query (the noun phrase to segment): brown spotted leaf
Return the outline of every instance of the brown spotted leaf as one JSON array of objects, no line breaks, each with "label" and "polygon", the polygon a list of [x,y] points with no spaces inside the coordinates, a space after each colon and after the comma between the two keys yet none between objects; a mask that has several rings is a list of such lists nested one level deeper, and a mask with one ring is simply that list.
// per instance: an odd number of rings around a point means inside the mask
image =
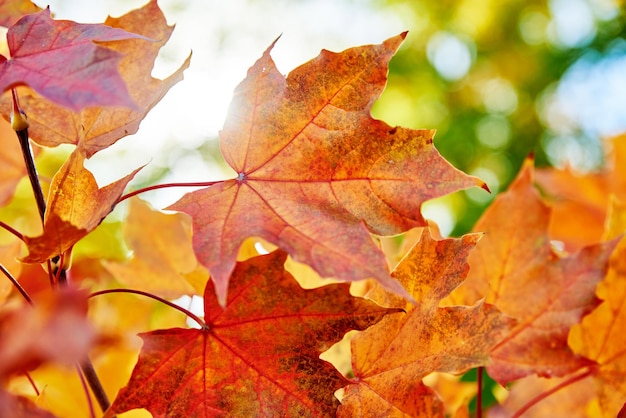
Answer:
[{"label": "brown spotted leaf", "polygon": [[345,388],[345,396],[338,411],[338,417],[374,416],[381,417],[444,417],[444,407],[434,392],[422,383],[422,378],[433,372],[461,373],[471,368],[487,365],[490,350],[510,329],[511,321],[503,317],[495,307],[482,303],[471,306],[438,308],[439,301],[445,297],[464,280],[468,270],[467,257],[480,237],[478,234],[465,236],[459,239],[433,240],[426,228],[420,240],[403,259],[391,275],[399,280],[416,301],[415,305],[383,291],[379,286],[366,295],[381,303],[402,309],[407,313],[387,316],[378,324],[355,336],[352,342],[353,383]]},{"label": "brown spotted leaf", "polygon": [[310,290],[302,289],[283,266],[287,254],[279,251],[238,263],[233,273],[226,309],[220,306],[212,286],[208,285],[205,294],[205,329],[167,329],[140,334],[145,343],[127,387],[121,389],[109,413],[119,413],[136,408],[145,408],[155,416],[182,417],[257,416],[334,417],[338,402],[333,393],[348,382],[332,366],[319,358],[320,354],[342,338],[348,330],[367,328],[389,313],[398,311],[384,308],[364,299],[351,297],[348,284],[332,285]]}]

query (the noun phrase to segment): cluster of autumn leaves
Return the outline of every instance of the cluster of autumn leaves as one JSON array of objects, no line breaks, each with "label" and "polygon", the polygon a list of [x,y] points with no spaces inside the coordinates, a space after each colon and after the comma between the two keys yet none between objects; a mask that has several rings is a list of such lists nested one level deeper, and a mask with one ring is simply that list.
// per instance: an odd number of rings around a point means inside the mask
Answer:
[{"label": "cluster of autumn leaves", "polygon": [[[105,416],[141,414],[140,407],[157,416],[468,416],[468,404],[478,389],[452,376],[483,366],[492,378],[509,389],[488,412],[494,416],[617,416],[626,398],[626,352],[619,338],[626,329],[624,247],[619,238],[626,227],[625,191],[626,137],[608,143],[606,172],[587,176],[553,169],[535,172],[529,158],[508,191],[497,196],[469,236],[444,239],[419,214],[423,201],[484,183],[449,166],[433,146],[434,131],[392,127],[369,116],[372,104],[385,88],[388,63],[406,35],[337,53],[327,51],[283,77],[276,68],[267,49],[237,88],[220,139],[222,155],[235,172],[233,180],[211,182],[165,209],[180,212],[167,215],[132,197],[122,222],[105,221],[138,170],[102,188],[84,166],[84,160],[136,130],[146,114],[181,77],[190,60],[164,81],[149,76],[155,58],[172,31],[155,1],[100,26],[53,20],[48,12],[23,1],[0,1],[10,58],[0,58],[0,85],[5,91],[17,87],[20,108],[28,115],[30,138],[40,146],[75,144],[75,150],[58,164],[45,160],[45,151],[38,160],[48,197],[43,229],[25,181],[21,153],[8,123],[0,124],[2,145],[0,191],[2,226],[0,263],[33,300],[30,307],[8,280],[0,282],[0,416],[89,416],[79,365],[89,355],[102,384],[113,401]],[[198,327],[189,327],[177,310],[148,298],[152,295],[171,300],[183,295],[203,295],[204,317],[194,317]],[[53,258],[73,284],[64,289],[53,274],[39,268]],[[14,103],[6,93],[0,105],[4,117],[10,119]],[[144,295],[105,292],[120,287],[138,290]],[[322,276],[348,283],[319,286]],[[274,251],[261,256],[258,243]]]}]

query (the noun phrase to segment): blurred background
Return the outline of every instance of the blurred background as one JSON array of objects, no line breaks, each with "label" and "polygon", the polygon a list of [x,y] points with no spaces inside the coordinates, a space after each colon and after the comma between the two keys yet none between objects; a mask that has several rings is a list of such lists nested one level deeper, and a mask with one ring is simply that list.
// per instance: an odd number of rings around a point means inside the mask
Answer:
[{"label": "blurred background", "polygon": [[[170,43],[163,49],[153,74],[165,78],[193,51],[192,63],[184,78],[145,119],[139,133],[96,155],[88,164],[102,185],[116,179],[140,165],[149,163],[132,185],[137,188],[159,182],[215,180],[234,176],[220,159],[217,134],[225,118],[232,91],[271,42],[282,34],[272,54],[280,71],[285,73],[317,55],[322,48],[337,51],[362,44],[377,43],[407,29],[408,37],[391,63],[388,87],[374,109],[374,116],[392,125],[437,129],[435,146],[453,165],[488,182],[492,195],[478,189],[461,192],[427,203],[424,214],[438,222],[444,235],[458,235],[468,231],[497,192],[504,190],[515,176],[524,158],[532,152],[538,165],[572,166],[585,173],[603,167],[603,139],[626,130],[626,45],[624,5],[620,0],[237,0],[222,1],[159,0],[169,22],[177,26]],[[52,0],[48,1],[55,16],[85,22],[102,22],[107,14],[118,16],[142,5],[146,1],[112,0],[102,1]],[[170,189],[143,195],[157,207],[168,205],[190,189]],[[38,0],[40,7],[49,4]]]}]

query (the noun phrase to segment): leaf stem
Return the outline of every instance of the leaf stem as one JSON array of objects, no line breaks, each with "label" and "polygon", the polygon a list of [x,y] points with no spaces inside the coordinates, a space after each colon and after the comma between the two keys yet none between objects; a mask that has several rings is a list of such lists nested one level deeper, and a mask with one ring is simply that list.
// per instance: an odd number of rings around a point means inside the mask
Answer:
[{"label": "leaf stem", "polygon": [[122,201],[139,194],[150,191],[164,188],[183,187],[208,187],[220,183],[224,182],[224,180],[217,181],[200,182],[180,183],[167,183],[155,185],[139,189],[128,193],[120,197],[117,202],[118,203],[122,202]]},{"label": "leaf stem", "polygon": [[68,284],[67,271],[65,261],[67,252],[55,257],[51,260],[49,260],[50,264],[51,272],[51,281],[55,284],[66,285]]},{"label": "leaf stem", "polygon": [[40,392],[35,382],[31,376],[28,372],[24,371],[23,373],[29,382],[35,393],[38,397],[40,396]]},{"label": "leaf stem", "polygon": [[96,296],[113,293],[127,293],[136,294],[148,297],[158,301],[167,305],[183,313],[187,316],[195,321],[202,329],[207,329],[206,323],[199,317],[188,310],[167,300],[153,294],[139,290],[129,289],[116,288],[114,289],[108,289],[100,291],[95,292],[89,295],[88,298],[96,297]]},{"label": "leaf stem", "polygon": [[[82,370],[82,365],[78,364],[76,366],[78,376],[82,386],[87,399],[87,402],[90,413],[90,418],[94,418],[96,417],[91,396],[88,389],[84,374]],[[105,396],[106,398],[106,393]]]},{"label": "leaf stem", "polygon": [[0,264],[0,271],[11,281],[13,285],[30,305],[33,305],[33,302],[31,298],[15,277],[3,266],[5,265]]},{"label": "leaf stem", "polygon": [[584,379],[592,374],[592,370],[588,368],[581,373],[573,375],[569,378],[556,386],[540,394],[532,399],[520,408],[511,418],[517,418],[521,417],[524,413],[534,406],[542,400],[548,397],[563,388],[573,384],[580,380]]},{"label": "leaf stem", "polygon": [[4,229],[8,232],[15,236],[22,241],[24,241],[24,236],[18,231],[9,225],[2,221],[0,221],[0,227]]},{"label": "leaf stem", "polygon": [[17,93],[15,88],[12,89],[13,105],[13,110],[11,116],[12,126],[17,135],[31,185],[42,222],[44,218],[46,206],[45,198],[40,184],[38,175],[34,161],[34,157],[30,145],[28,131],[28,125],[25,113],[20,109]]},{"label": "leaf stem", "polygon": [[105,412],[110,408],[110,402],[102,385],[97,375],[94,366],[88,358],[79,364],[79,366],[84,376],[102,411]]},{"label": "leaf stem", "polygon": [[476,407],[476,414],[477,418],[482,418],[482,401],[483,379],[483,372],[484,368],[482,367],[478,367],[477,370],[477,384]]}]

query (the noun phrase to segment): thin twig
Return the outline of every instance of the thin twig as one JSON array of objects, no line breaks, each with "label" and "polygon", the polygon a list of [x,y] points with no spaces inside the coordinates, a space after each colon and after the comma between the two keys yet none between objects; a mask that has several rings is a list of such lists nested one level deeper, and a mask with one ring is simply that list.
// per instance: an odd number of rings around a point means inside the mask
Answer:
[{"label": "thin twig", "polygon": [[97,375],[94,366],[88,358],[79,364],[80,368],[86,379],[102,411],[104,412],[110,408],[110,402],[102,385]]},{"label": "thin twig", "polygon": [[4,222],[0,221],[0,228],[2,228],[6,230],[8,232],[12,234],[22,241],[24,241],[24,236],[18,231],[9,225]]},{"label": "thin twig", "polygon": [[12,124],[17,135],[27,171],[42,222],[44,219],[46,204],[45,200],[34,161],[34,157],[30,145],[28,131],[28,124],[24,112],[20,109],[17,94],[14,87],[12,90],[13,101]]},{"label": "thin twig", "polygon": [[24,371],[23,373],[30,383],[31,387],[33,388],[35,392],[38,397],[40,396],[40,392],[35,382],[31,376],[28,372]]},{"label": "thin twig", "polygon": [[96,297],[96,296],[113,293],[125,293],[136,294],[148,297],[158,301],[167,305],[183,313],[187,316],[192,319],[199,324],[201,328],[206,329],[207,327],[206,323],[199,317],[188,310],[167,300],[160,297],[147,292],[131,289],[124,289],[118,288],[116,289],[108,289],[100,291],[95,292],[89,295],[88,298]]},{"label": "thin twig", "polygon": [[168,183],[156,185],[151,186],[133,191],[126,194],[122,196],[118,199],[117,204],[129,198],[142,193],[150,191],[164,188],[183,187],[206,187],[214,185],[223,182],[223,180],[218,181],[201,182],[179,183]]},{"label": "thin twig", "polygon": [[477,395],[476,412],[477,418],[482,418],[482,402],[483,380],[483,367],[478,367],[477,370]]},{"label": "thin twig", "polygon": [[13,285],[30,305],[33,305],[33,302],[31,298],[15,277],[0,263],[0,271],[11,281]]},{"label": "thin twig", "polygon": [[52,259],[52,272],[54,276],[54,283],[61,284],[59,285],[65,286],[68,284],[67,279],[67,270],[65,267],[65,262],[66,256],[64,252],[59,256],[57,256]]},{"label": "thin twig", "polygon": [[85,380],[85,377],[82,370],[82,366],[79,364],[76,365],[77,373],[78,375],[84,392],[86,396],[88,407],[90,412],[90,416],[91,418],[95,418],[96,417],[94,408],[90,393]]}]

